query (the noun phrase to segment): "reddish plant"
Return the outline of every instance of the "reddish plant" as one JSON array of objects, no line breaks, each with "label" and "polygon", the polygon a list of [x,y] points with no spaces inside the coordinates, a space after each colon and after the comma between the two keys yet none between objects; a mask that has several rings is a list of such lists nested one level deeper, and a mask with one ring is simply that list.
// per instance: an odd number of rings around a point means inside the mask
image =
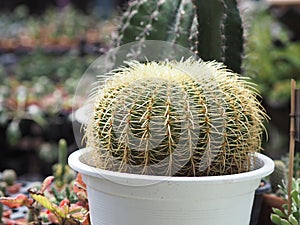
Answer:
[{"label": "reddish plant", "polygon": [[[22,194],[20,194],[15,197],[0,197],[0,203],[7,206],[12,209],[17,208],[23,206],[27,206],[29,215],[27,223],[22,221],[22,223],[5,218],[2,220],[6,224],[13,224],[17,225],[26,224],[41,224],[41,217],[46,217],[48,221],[62,225],[79,225],[81,224],[86,225],[90,225],[89,215],[86,192],[85,185],[82,180],[79,174],[76,179],[74,187],[74,191],[78,197],[78,201],[75,203],[71,203],[69,199],[66,198],[62,200],[57,204],[51,200],[54,196],[47,196],[52,191],[48,191],[52,185],[54,180],[54,176],[49,176],[43,181],[40,189],[35,188],[31,188],[28,190],[29,196]],[[39,209],[42,207],[42,210]]]}]

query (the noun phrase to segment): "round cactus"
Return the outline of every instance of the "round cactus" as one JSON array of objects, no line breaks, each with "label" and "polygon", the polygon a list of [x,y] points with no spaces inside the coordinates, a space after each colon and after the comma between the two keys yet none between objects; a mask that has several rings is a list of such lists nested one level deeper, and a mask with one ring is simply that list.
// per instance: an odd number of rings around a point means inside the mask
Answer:
[{"label": "round cactus", "polygon": [[7,184],[9,186],[13,185],[17,178],[17,174],[16,174],[15,170],[11,169],[5,169],[2,173],[2,178]]},{"label": "round cactus", "polygon": [[270,176],[270,182],[272,186],[272,192],[275,193],[281,188],[278,187],[285,185],[287,182],[287,174],[288,168],[287,170],[286,166],[283,161],[279,160],[274,160],[275,167],[273,172]]},{"label": "round cactus", "polygon": [[114,171],[152,175],[181,176],[196,176],[233,174],[248,171],[250,167],[251,153],[261,150],[261,137],[264,130],[263,122],[267,117],[257,98],[257,94],[251,83],[244,78],[227,70],[223,64],[215,62],[206,62],[199,60],[187,59],[189,60],[139,63],[135,61],[129,62],[127,67],[121,67],[104,76],[106,80],[105,84],[93,93],[92,97],[94,104],[93,114],[85,127],[85,135],[88,147],[93,148],[95,153],[94,162],[95,166],[100,168]]}]

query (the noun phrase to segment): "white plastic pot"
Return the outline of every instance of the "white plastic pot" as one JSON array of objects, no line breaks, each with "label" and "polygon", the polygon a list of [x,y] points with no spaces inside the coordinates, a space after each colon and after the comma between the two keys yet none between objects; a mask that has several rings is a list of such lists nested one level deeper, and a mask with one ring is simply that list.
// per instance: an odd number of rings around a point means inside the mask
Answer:
[{"label": "white plastic pot", "polygon": [[254,155],[257,158],[254,171],[239,174],[222,176],[198,177],[168,177],[139,175],[113,172],[94,168],[86,164],[86,160],[91,158],[89,149],[81,149],[71,154],[69,158],[69,165],[74,169],[82,174],[84,181],[87,185],[89,204],[91,216],[91,221],[93,225],[197,225],[201,224],[206,225],[249,225],[251,211],[255,190],[258,186],[262,177],[269,175],[274,170],[274,164],[272,160],[266,156],[258,153]]}]

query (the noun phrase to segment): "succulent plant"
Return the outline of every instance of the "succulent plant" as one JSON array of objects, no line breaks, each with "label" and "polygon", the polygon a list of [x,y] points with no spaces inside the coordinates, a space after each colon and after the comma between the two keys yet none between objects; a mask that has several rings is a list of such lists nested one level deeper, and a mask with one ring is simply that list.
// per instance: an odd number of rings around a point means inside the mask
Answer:
[{"label": "succulent plant", "polygon": [[128,43],[138,41],[142,47],[145,40],[158,40],[172,42],[192,50],[201,58],[206,61],[213,60],[224,62],[226,66],[235,72],[241,73],[241,66],[243,47],[243,31],[242,22],[236,0],[212,0],[208,1],[200,0],[154,0],[150,1],[144,0],[135,0],[130,2],[128,9],[123,14],[116,38],[115,45],[118,46]]},{"label": "succulent plant", "polygon": [[280,186],[286,184],[287,178],[287,170],[286,166],[284,162],[280,160],[274,160],[275,167],[273,172],[270,176],[270,182],[272,186],[272,192],[275,193],[276,193]]},{"label": "succulent plant", "polygon": [[121,67],[103,76],[106,80],[105,85],[92,93],[92,99],[94,106],[93,114],[85,127],[85,134],[87,146],[95,150],[95,166],[104,169],[123,172],[152,175],[181,176],[196,176],[232,174],[248,171],[250,167],[251,153],[261,150],[261,137],[264,130],[263,122],[267,117],[258,100],[256,91],[251,83],[245,78],[228,70],[222,63],[212,62],[190,59],[179,61],[165,61],[140,63],[136,61],[129,61],[127,67]]},{"label": "succulent plant", "polygon": [[7,184],[9,186],[13,185],[17,178],[17,174],[16,174],[15,170],[11,169],[6,169],[2,172],[2,176],[3,182],[4,180]]},{"label": "succulent plant", "polygon": [[64,139],[60,139],[58,143],[58,163],[57,163],[52,166],[53,174],[55,178],[55,182],[56,186],[61,188],[62,187],[66,184],[68,184],[72,182],[75,178],[75,176],[76,176],[74,172],[67,164],[68,149],[66,140]]},{"label": "succulent plant", "polygon": [[[293,171],[293,177],[298,178],[300,177],[300,154],[299,152],[295,152],[294,156]],[[281,159],[285,165],[286,168],[288,168],[289,164],[289,153],[286,153]]]},{"label": "succulent plant", "polygon": [[[283,204],[282,206],[283,210],[281,210],[277,208],[272,208],[273,212],[270,217],[272,222],[277,225],[298,225],[300,220],[300,179],[294,179],[294,177],[292,181],[291,202],[291,212],[289,215],[288,210],[288,204]],[[282,185],[284,186],[281,186],[281,190],[285,193],[285,198],[286,198],[288,190],[286,185]]]},{"label": "succulent plant", "polygon": [[[89,217],[88,206],[82,204],[82,200],[78,200],[75,194],[78,195],[84,191],[74,186],[74,193],[70,191],[71,186],[64,189],[57,189],[53,186],[54,176],[48,176],[43,181],[40,186],[28,188],[28,194],[20,193],[16,195],[7,197],[2,196],[0,191],[0,207],[1,203],[11,209],[15,209],[21,207],[25,207],[29,210],[26,216],[26,222],[21,224],[45,224],[45,223],[65,225],[70,224],[89,224]],[[6,218],[6,224],[19,224],[19,221],[17,221],[12,218]],[[78,179],[75,180],[76,185],[85,185]]]}]

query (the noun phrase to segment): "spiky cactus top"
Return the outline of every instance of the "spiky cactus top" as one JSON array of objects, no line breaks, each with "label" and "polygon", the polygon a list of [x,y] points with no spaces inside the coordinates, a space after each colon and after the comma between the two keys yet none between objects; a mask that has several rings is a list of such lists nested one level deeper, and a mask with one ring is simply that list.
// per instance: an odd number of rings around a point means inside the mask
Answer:
[{"label": "spiky cactus top", "polygon": [[265,113],[256,98],[256,93],[251,84],[245,79],[229,71],[221,63],[197,61],[189,59],[184,61],[158,62],[139,63],[134,61],[129,62],[127,67],[120,68],[107,75],[107,80],[104,87],[99,88],[93,95],[94,103],[93,115],[85,128],[86,134],[87,146],[94,148],[97,159],[96,167],[109,170],[140,174],[178,176],[197,176],[231,174],[249,171],[251,153],[261,149],[261,136],[264,129],[263,122],[266,117]]},{"label": "spiky cactus top", "polygon": [[243,29],[242,22],[236,0],[137,0],[131,0],[127,9],[124,13],[121,19],[118,31],[118,35],[116,35],[115,47],[137,41],[142,46],[146,40],[157,40],[166,41],[177,44],[192,50],[203,60],[216,60],[224,63],[229,68],[237,73],[241,73],[241,67],[243,48]]}]

